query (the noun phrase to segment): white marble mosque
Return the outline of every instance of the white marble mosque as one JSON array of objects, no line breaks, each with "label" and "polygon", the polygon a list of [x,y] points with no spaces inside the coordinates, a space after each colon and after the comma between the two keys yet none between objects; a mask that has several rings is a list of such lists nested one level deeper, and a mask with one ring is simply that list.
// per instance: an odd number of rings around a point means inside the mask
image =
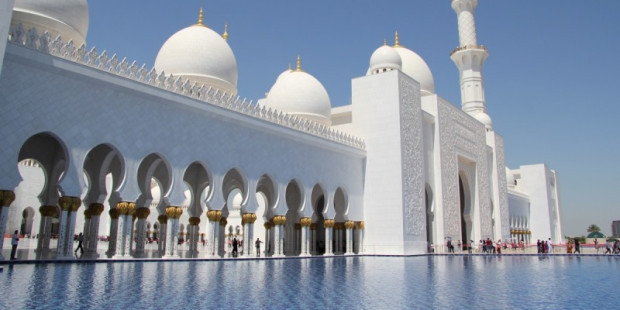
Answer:
[{"label": "white marble mosque", "polygon": [[227,41],[228,33],[218,34],[203,23],[203,14],[170,37],[162,46],[152,68],[86,45],[90,14],[86,0],[6,0],[0,6],[0,117],[3,146],[0,150],[0,231],[36,237],[38,253],[52,253],[58,258],[72,258],[74,234],[85,232],[85,256],[96,258],[104,241],[108,256],[116,258],[145,257],[145,240],[156,240],[161,257],[179,257],[178,245],[195,257],[225,257],[232,236],[244,241],[242,255],[255,255],[254,240],[261,238],[266,256],[294,256],[376,254],[404,255],[426,253],[431,243],[441,253],[447,240],[516,239],[528,242],[542,239],[563,240],[557,173],[543,164],[522,166],[511,170],[505,166],[503,137],[495,131],[486,109],[482,68],[489,51],[477,41],[474,14],[478,0],[451,0],[451,5],[458,19],[459,45],[449,56],[459,69],[462,100],[460,108],[435,94],[433,73],[421,57],[401,44],[396,33],[394,45],[379,46],[371,55],[366,76],[352,78],[351,105],[332,107],[325,88],[298,59],[296,66],[281,73],[264,98],[242,99],[237,94],[238,71],[235,56]]}]

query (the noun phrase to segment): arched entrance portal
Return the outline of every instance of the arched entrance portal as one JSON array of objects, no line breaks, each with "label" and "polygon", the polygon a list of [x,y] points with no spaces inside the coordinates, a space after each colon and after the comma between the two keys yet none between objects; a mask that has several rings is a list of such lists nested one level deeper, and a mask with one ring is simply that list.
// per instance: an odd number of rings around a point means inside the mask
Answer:
[{"label": "arched entrance portal", "polygon": [[460,201],[461,223],[461,241],[466,244],[468,241],[473,239],[472,235],[471,206],[471,198],[468,185],[465,178],[459,175],[459,195]]},{"label": "arched entrance portal", "polygon": [[431,252],[431,246],[434,242],[434,218],[433,199],[433,195],[431,189],[427,186],[425,189],[425,195],[426,217],[426,227],[427,243],[428,251]]},{"label": "arched entrance portal", "polygon": [[31,235],[32,231],[33,220],[35,213],[32,207],[28,207],[23,210],[22,215],[22,221],[20,229],[20,233],[23,235]]}]

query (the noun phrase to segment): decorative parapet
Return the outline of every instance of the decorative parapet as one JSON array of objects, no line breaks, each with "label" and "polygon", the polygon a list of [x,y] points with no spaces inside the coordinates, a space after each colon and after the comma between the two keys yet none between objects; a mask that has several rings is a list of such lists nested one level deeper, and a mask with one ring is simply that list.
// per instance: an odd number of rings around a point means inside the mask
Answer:
[{"label": "decorative parapet", "polygon": [[477,49],[482,50],[486,52],[488,52],[488,51],[484,45],[466,45],[464,46],[460,46],[455,48],[450,54],[451,57],[454,53],[464,50],[471,49]]},{"label": "decorative parapet", "polygon": [[171,75],[167,75],[163,72],[157,72],[154,68],[148,69],[145,64],[139,65],[134,61],[130,63],[125,57],[121,59],[115,54],[110,57],[106,51],[98,53],[95,47],[89,49],[83,44],[77,48],[72,41],[64,42],[60,36],[52,40],[48,32],[39,34],[36,28],[25,30],[21,23],[10,29],[9,38],[10,43],[26,47],[47,54],[81,64],[125,78],[198,100],[202,102],[293,129],[359,149],[365,149],[365,143],[362,139],[307,119],[255,104],[250,100],[229,94],[216,88]]}]

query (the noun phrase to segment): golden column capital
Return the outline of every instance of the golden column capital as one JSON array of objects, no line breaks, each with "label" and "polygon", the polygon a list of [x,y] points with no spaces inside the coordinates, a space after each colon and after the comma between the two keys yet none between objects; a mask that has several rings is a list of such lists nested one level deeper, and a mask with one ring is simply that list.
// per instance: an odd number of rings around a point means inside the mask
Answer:
[{"label": "golden column capital", "polygon": [[117,204],[116,208],[119,212],[119,215],[126,215],[127,210],[128,206],[128,202],[123,201],[118,203]]},{"label": "golden column capital", "polygon": [[220,221],[222,214],[221,210],[211,210],[207,211],[207,216],[209,220],[214,221]]},{"label": "golden column capital", "polygon": [[189,220],[190,225],[195,225],[193,226],[199,225],[200,221],[200,218],[198,217],[190,217]]},{"label": "golden column capital", "polygon": [[71,210],[72,204],[72,197],[68,196],[64,196],[59,198],[58,203],[62,211],[67,211]]},{"label": "golden column capital", "polygon": [[112,219],[118,219],[120,216],[122,212],[121,211],[118,207],[118,203],[117,205],[117,208],[112,208],[109,210],[109,214]]},{"label": "golden column capital", "polygon": [[134,215],[135,211],[136,211],[136,207],[135,203],[131,202],[128,202],[127,208],[126,210],[126,214],[129,215]]},{"label": "golden column capital", "polygon": [[312,223],[310,226],[310,230],[316,230],[317,228],[317,223]]},{"label": "golden column capital", "polygon": [[10,206],[10,205],[15,199],[15,194],[13,191],[7,190],[0,190],[0,207],[6,206]]},{"label": "golden column capital", "polygon": [[91,216],[100,216],[104,209],[104,205],[100,203],[91,203],[88,208],[89,211],[90,209]]},{"label": "golden column capital", "polygon": [[136,215],[138,219],[146,219],[150,214],[150,209],[147,207],[139,207],[141,208],[137,208],[135,214]]},{"label": "golden column capital", "polygon": [[256,221],[257,217],[255,213],[244,213],[242,216],[242,223],[247,223],[252,224]]},{"label": "golden column capital", "polygon": [[286,216],[281,215],[277,215],[272,218],[274,225],[284,225],[286,222]]},{"label": "golden column capital", "polygon": [[270,222],[265,222],[264,224],[264,228],[267,230],[271,229],[272,225]]},{"label": "golden column capital", "polygon": [[324,226],[327,228],[333,228],[335,225],[335,221],[332,219],[326,219],[324,222]]},{"label": "golden column capital", "polygon": [[365,222],[363,221],[360,221],[356,222],[356,225],[357,229],[364,229],[365,225]]},{"label": "golden column capital", "polygon": [[84,215],[86,219],[90,219],[92,217],[92,213],[91,209],[85,209],[84,214]]},{"label": "golden column capital", "polygon": [[344,227],[347,229],[353,229],[355,226],[355,222],[350,220],[344,222]]},{"label": "golden column capital", "polygon": [[166,224],[168,220],[168,216],[163,214],[158,216],[158,220],[160,224]]},{"label": "golden column capital", "polygon": [[176,207],[174,206],[169,206],[165,208],[165,212],[166,216],[170,219],[172,219],[176,218]]},{"label": "golden column capital", "polygon": [[58,210],[56,206],[48,205],[44,205],[39,208],[39,211],[43,217],[52,217],[56,215],[57,211]]},{"label": "golden column capital", "polygon": [[300,220],[300,222],[301,226],[305,226],[306,227],[311,226],[312,222],[312,219],[309,217],[302,217]]},{"label": "golden column capital", "polygon": [[225,218],[221,218],[219,221],[220,225],[222,226],[226,226],[227,224],[227,219]]}]

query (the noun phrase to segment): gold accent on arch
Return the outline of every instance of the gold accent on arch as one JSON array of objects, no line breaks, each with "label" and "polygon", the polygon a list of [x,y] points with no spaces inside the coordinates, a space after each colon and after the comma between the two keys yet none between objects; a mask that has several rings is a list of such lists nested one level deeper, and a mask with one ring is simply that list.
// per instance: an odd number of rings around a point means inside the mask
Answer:
[{"label": "gold accent on arch", "polygon": [[325,219],[324,224],[325,227],[328,228],[333,228],[335,225],[335,221],[332,219]]},{"label": "gold accent on arch", "polygon": [[208,211],[207,212],[207,216],[210,221],[218,221],[221,219],[222,215],[222,211],[220,210],[210,210]]},{"label": "gold accent on arch", "polygon": [[104,209],[104,205],[100,203],[91,203],[88,207],[89,213],[90,211],[91,216],[100,216]]},{"label": "gold accent on arch", "polygon": [[257,217],[255,213],[244,213],[242,216],[242,223],[247,223],[252,224],[256,221]]},{"label": "gold accent on arch", "polygon": [[121,214],[121,210],[118,207],[118,204],[117,207],[117,208],[112,208],[109,210],[109,214],[112,219],[117,219],[119,218]]},{"label": "gold accent on arch", "polygon": [[165,210],[165,212],[168,217],[169,218],[173,219],[177,219],[181,217],[182,211],[183,211],[181,207],[175,206],[168,206]]},{"label": "gold accent on arch", "polygon": [[286,222],[286,216],[281,215],[277,215],[272,218],[274,225],[284,225]]},{"label": "gold accent on arch", "polygon": [[344,222],[344,227],[347,229],[352,229],[356,226],[355,225],[354,221],[349,220]]},{"label": "gold accent on arch", "polygon": [[9,190],[0,190],[0,207],[6,206],[10,206],[13,201],[15,200],[15,196],[16,197],[14,192]]},{"label": "gold accent on arch", "polygon": [[147,207],[139,207],[141,208],[137,208],[135,214],[138,219],[146,219],[150,214],[150,209]]},{"label": "gold accent on arch", "polygon": [[193,226],[199,225],[200,221],[200,218],[198,217],[190,217],[189,220],[189,224],[191,225],[195,225]]},{"label": "gold accent on arch", "polygon": [[364,221],[359,221],[357,222],[356,223],[356,228],[359,229],[364,229],[365,225]]},{"label": "gold accent on arch", "polygon": [[312,219],[308,217],[302,217],[300,220],[300,222],[301,226],[305,226],[306,227],[311,226],[312,222]]}]

